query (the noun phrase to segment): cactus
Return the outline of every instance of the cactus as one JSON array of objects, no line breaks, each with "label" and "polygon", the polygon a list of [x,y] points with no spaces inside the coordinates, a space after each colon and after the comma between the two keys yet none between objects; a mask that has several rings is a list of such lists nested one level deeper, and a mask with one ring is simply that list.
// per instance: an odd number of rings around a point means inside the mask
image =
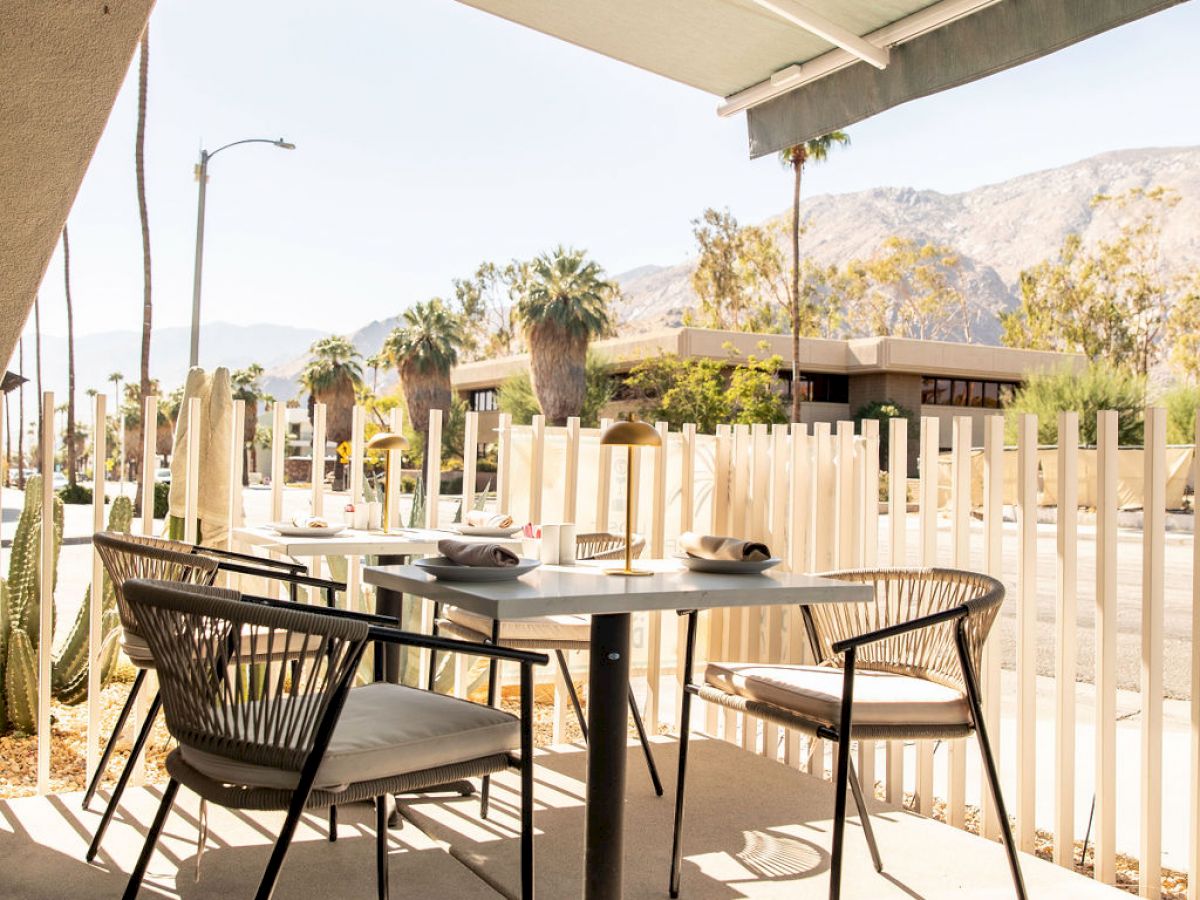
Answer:
[{"label": "cactus", "polygon": [[[41,476],[34,476],[27,481],[24,507],[20,516],[11,549],[9,576],[0,600],[0,732],[11,728],[30,733],[35,732],[37,717],[37,648],[40,623],[40,546],[42,513]],[[63,505],[56,496],[53,505],[54,529],[53,561],[55,574],[63,531]],[[53,583],[49,593],[52,603]]]},{"label": "cactus", "polygon": [[[73,705],[86,701],[88,694],[88,636],[91,599],[91,591],[89,587],[68,636],[53,661],[51,690],[55,699],[67,705]],[[102,685],[108,681],[118,660],[119,642],[110,639],[119,625],[114,587],[106,571],[102,578],[101,635],[102,656],[99,661]],[[133,518],[133,503],[128,497],[119,497],[114,500],[110,511],[107,530],[129,533]]]}]

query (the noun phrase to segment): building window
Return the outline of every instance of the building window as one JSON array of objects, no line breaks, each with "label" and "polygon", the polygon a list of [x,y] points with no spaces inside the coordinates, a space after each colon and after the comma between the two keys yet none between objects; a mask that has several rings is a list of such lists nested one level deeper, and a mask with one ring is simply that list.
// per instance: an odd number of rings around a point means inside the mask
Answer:
[{"label": "building window", "polygon": [[[802,373],[799,388],[801,402],[848,403],[849,393],[849,379],[846,374]],[[783,389],[783,397],[788,401],[792,396],[791,371],[786,370],[778,372]]]},{"label": "building window", "polygon": [[1012,382],[972,379],[950,379],[925,376],[922,381],[922,404],[929,405],[998,409],[1006,407],[1012,400],[1020,384]]},{"label": "building window", "polygon": [[475,390],[471,391],[470,398],[470,407],[473,411],[480,412],[485,412],[496,411],[498,408],[498,398],[496,389],[488,388],[490,389]]}]

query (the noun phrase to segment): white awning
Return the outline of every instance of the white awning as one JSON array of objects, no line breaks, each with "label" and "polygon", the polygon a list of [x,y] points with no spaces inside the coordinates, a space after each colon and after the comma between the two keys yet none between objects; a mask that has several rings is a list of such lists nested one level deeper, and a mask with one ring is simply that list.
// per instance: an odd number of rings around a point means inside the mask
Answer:
[{"label": "white awning", "polygon": [[762,156],[850,124],[907,101],[944,90],[1025,62],[1186,0],[942,0],[932,3],[915,0],[458,0],[474,7],[719,96],[721,116],[748,110],[751,157]]}]

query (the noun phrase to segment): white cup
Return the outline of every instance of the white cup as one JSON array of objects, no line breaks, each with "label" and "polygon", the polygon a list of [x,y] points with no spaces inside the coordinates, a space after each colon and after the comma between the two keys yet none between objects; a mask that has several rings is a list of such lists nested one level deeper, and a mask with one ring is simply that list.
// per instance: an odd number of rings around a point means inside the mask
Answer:
[{"label": "white cup", "polygon": [[353,528],[356,530],[367,530],[369,522],[369,510],[366,502],[354,503],[354,519]]},{"label": "white cup", "polygon": [[542,524],[541,529],[540,559],[543,564],[554,565],[559,563],[560,542],[561,526],[556,524]]},{"label": "white cup", "polygon": [[564,523],[559,525],[558,560],[558,565],[574,565],[576,560],[576,549],[577,527],[574,523]]}]

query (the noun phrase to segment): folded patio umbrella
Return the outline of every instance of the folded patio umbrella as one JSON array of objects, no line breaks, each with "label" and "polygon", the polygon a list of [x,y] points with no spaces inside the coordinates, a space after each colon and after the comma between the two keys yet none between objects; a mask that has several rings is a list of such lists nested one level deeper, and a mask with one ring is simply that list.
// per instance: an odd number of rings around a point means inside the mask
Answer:
[{"label": "folded patio umbrella", "polygon": [[183,537],[186,508],[186,485],[190,461],[188,457],[188,436],[192,424],[188,420],[187,410],[191,399],[200,399],[200,430],[197,497],[197,515],[200,521],[199,542],[211,546],[219,546],[226,540],[229,530],[229,487],[233,408],[231,380],[228,368],[218,367],[211,375],[197,367],[189,371],[173,440],[169,502],[169,534],[178,540]]}]

